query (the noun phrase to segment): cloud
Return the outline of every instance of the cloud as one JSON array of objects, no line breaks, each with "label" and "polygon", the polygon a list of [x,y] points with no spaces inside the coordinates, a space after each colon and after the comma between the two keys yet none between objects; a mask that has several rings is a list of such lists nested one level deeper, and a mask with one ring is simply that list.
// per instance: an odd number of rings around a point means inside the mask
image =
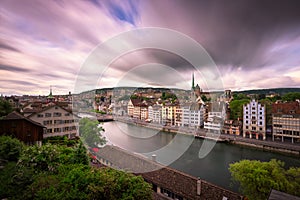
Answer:
[{"label": "cloud", "polygon": [[[300,86],[300,80],[294,75],[299,73],[300,51],[300,14],[298,10],[300,2],[296,0],[269,0],[261,1],[257,0],[223,1],[218,0],[206,1],[161,1],[157,0],[149,1],[100,1],[96,0],[68,2],[69,1],[21,1],[17,3],[7,0],[1,0],[0,5],[1,30],[0,45],[1,52],[0,59],[0,81],[7,81],[6,87],[1,88],[0,92],[6,94],[27,92],[25,94],[48,94],[49,85],[57,85],[56,90],[65,93],[73,89],[77,75],[88,56],[97,45],[122,32],[141,27],[159,27],[173,29],[189,36],[201,44],[207,51],[216,63],[222,75],[225,88],[233,89],[271,87]],[[152,49],[144,49],[131,52],[118,58],[110,65],[106,74],[99,81],[103,87],[110,87],[118,83],[127,72],[136,67],[150,63],[157,63],[168,66],[177,71],[185,82],[190,81],[194,67],[183,58],[170,52]],[[168,84],[176,80],[175,76],[161,75],[157,75]],[[101,75],[86,71],[87,79],[98,79]],[[135,75],[135,80],[147,79],[148,83],[154,82],[151,77]],[[188,52],[189,47],[184,44],[174,44],[174,48],[180,48]],[[205,88],[205,81],[201,75],[196,74],[197,81]],[[106,54],[109,55],[115,51],[118,45],[107,48]],[[39,90],[33,89],[31,84],[39,84]],[[128,45],[132,45],[135,41],[123,41]],[[201,69],[205,71],[209,67],[204,64]],[[21,84],[12,80],[26,81]],[[183,87],[183,83],[177,85]]]},{"label": "cloud", "polygon": [[12,66],[8,65],[4,65],[0,64],[0,70],[4,71],[19,72],[30,72],[30,71],[29,69],[25,69],[20,67]]}]

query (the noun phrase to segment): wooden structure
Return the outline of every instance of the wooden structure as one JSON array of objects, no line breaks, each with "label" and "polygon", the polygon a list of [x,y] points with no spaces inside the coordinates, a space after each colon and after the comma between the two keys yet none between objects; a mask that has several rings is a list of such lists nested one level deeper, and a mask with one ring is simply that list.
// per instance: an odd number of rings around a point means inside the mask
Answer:
[{"label": "wooden structure", "polygon": [[2,119],[0,121],[0,135],[8,135],[16,138],[25,143],[30,145],[35,144],[41,145],[43,138],[45,127],[39,123],[33,121],[14,111]]}]

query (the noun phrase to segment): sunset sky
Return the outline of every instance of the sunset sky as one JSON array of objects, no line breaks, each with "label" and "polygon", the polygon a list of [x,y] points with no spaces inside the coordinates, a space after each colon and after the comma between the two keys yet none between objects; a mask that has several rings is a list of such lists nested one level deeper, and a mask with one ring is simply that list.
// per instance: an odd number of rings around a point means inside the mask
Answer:
[{"label": "sunset sky", "polygon": [[[224,89],[238,90],[283,87],[300,87],[300,1],[282,0],[261,0],[177,1],[160,0],[148,1],[105,1],[101,0],[79,1],[41,0],[37,1],[27,0],[0,0],[0,94],[7,95],[15,94],[20,95],[24,94],[47,95],[52,84],[54,94],[65,94],[73,90],[79,72],[88,56],[98,45],[123,32],[145,27],[156,27],[165,28],[177,31],[186,35],[197,41],[206,50],[217,66],[221,75]],[[157,63],[157,73],[162,65],[168,66],[180,74],[180,82],[176,76],[162,76],[160,86],[164,83],[168,86],[172,85],[172,81],[179,83],[172,86],[189,90],[193,69],[187,61],[171,53],[153,49],[145,49],[131,52],[115,60],[109,67],[109,71],[103,80],[96,87],[113,87],[119,84],[122,77],[126,76],[133,67],[142,65],[145,69],[142,77],[128,76],[133,80],[133,84],[155,85],[155,80],[151,80],[151,76],[146,76],[150,72],[148,63]],[[196,82],[201,83],[200,77],[196,74]],[[96,74],[96,78],[101,79],[101,74]]]}]

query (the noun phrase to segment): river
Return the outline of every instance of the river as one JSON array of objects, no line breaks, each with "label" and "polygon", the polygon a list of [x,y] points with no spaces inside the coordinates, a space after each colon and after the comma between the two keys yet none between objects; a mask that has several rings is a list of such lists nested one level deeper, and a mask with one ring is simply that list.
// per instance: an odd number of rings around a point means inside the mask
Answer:
[{"label": "river", "polygon": [[154,130],[147,128],[114,121],[115,122],[105,122],[103,126],[105,130],[104,135],[108,141],[108,144],[112,144],[133,152],[142,154],[150,158],[155,153],[157,161],[163,164],[196,177],[200,177],[200,178],[220,186],[233,191],[238,192],[238,185],[232,185],[230,173],[228,169],[230,163],[233,163],[243,159],[266,161],[273,159],[277,159],[285,162],[285,167],[292,167],[290,166],[300,167],[300,159],[295,157],[285,155],[277,153],[269,152],[242,146],[223,143],[214,143],[216,142],[200,139],[196,139],[192,136],[177,134]]}]

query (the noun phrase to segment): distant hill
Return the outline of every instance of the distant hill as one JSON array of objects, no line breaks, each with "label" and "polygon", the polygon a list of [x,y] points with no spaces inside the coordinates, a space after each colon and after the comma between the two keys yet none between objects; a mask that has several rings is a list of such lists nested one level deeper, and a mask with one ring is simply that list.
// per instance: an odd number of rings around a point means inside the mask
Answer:
[{"label": "distant hill", "polygon": [[273,88],[269,89],[262,89],[252,90],[238,91],[234,91],[234,93],[241,94],[264,94],[277,93],[281,95],[283,95],[290,92],[300,92],[300,88]]}]

